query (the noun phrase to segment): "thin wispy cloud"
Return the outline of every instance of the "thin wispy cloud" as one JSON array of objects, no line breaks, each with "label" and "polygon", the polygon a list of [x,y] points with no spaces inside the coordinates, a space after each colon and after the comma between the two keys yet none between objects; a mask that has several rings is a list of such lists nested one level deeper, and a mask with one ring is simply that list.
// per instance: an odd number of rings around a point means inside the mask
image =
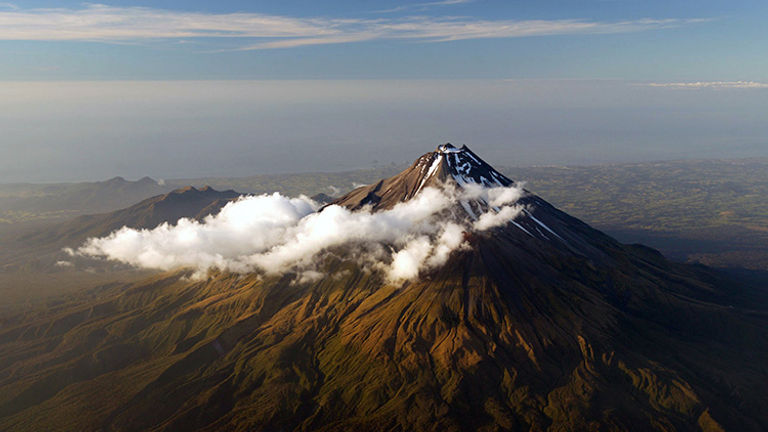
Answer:
[{"label": "thin wispy cloud", "polygon": [[753,81],[698,81],[696,82],[681,82],[659,83],[648,83],[647,85],[651,87],[657,87],[681,89],[749,89],[768,88],[768,83],[757,82]]},{"label": "thin wispy cloud", "polygon": [[[376,40],[408,40],[426,42],[440,42],[473,39],[502,38],[576,34],[602,34],[636,32],[677,27],[707,21],[703,19],[644,19],[617,21],[563,20],[487,20],[464,17],[446,17],[414,16],[382,19],[332,18],[304,18],[253,13],[229,13],[223,14],[166,10],[142,7],[116,7],[101,5],[88,5],[80,9],[24,9],[0,11],[0,40],[90,41],[121,42],[156,40],[188,40],[198,38],[216,38],[232,41],[232,49],[245,50],[274,49],[327,44],[338,44]],[[456,4],[467,0],[445,0],[421,5]],[[262,39],[254,44],[252,39]]]},{"label": "thin wispy cloud", "polygon": [[563,35],[609,34],[635,32],[670,28],[707,21],[703,19],[646,19],[612,22],[603,22],[576,20],[526,20],[522,21],[508,20],[485,20],[458,18],[407,17],[403,19],[360,21],[345,28],[336,28],[339,34],[318,36],[263,42],[242,46],[238,50],[250,50],[284,48],[312,45],[360,42],[372,40],[407,40],[425,42],[444,42],[475,39],[511,38]]},{"label": "thin wispy cloud", "polygon": [[406,11],[424,11],[431,8],[436,7],[455,5],[465,4],[474,2],[474,0],[444,0],[440,1],[427,2],[398,6],[393,8],[374,11],[374,13],[392,13]]}]

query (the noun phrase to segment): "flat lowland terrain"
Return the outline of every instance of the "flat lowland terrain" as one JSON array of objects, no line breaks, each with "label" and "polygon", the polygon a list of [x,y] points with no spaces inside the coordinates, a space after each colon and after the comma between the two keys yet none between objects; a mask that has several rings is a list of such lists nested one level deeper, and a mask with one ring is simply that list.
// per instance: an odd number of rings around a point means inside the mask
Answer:
[{"label": "flat lowland terrain", "polygon": [[563,210],[614,236],[621,241],[629,243],[639,242],[661,250],[668,257],[679,260],[689,260],[720,267],[741,267],[768,270],[768,159],[724,160],[683,161],[579,167],[557,167],[513,168],[505,171],[514,178],[527,180],[529,188]]}]

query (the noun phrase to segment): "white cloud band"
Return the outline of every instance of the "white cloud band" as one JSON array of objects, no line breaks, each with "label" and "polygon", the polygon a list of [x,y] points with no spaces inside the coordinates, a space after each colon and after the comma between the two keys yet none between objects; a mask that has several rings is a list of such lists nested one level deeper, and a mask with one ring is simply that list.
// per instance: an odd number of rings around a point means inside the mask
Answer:
[{"label": "white cloud band", "polygon": [[[353,255],[364,263],[383,270],[392,281],[414,278],[422,270],[437,267],[446,262],[451,252],[464,246],[464,232],[474,229],[481,231],[502,225],[515,218],[523,209],[514,203],[523,195],[522,189],[517,187],[487,189],[478,188],[459,192],[426,188],[412,200],[397,205],[389,210],[375,212],[365,209],[354,212],[336,205],[329,206],[320,212],[316,212],[318,205],[306,197],[288,198],[278,194],[247,197],[226,205],[219,214],[205,218],[202,222],[182,218],[176,225],[163,224],[151,230],[123,228],[105,237],[90,239],[78,249],[77,254],[106,258],[145,268],[168,270],[178,267],[193,267],[202,276],[209,267],[239,272],[262,271],[269,273],[278,273],[291,269],[315,271],[318,258],[326,251],[343,246],[362,249],[365,253]],[[469,221],[446,216],[460,199],[480,199],[496,207],[485,214],[472,227]]]}]

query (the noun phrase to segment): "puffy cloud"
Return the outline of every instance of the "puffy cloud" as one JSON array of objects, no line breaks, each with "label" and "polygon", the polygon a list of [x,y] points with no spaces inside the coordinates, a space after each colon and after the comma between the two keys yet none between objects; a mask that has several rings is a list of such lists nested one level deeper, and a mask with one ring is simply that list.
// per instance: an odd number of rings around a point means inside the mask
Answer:
[{"label": "puffy cloud", "polygon": [[444,264],[447,260],[451,252],[461,247],[464,243],[464,233],[467,228],[455,223],[446,223],[443,227],[441,232],[437,239],[437,243],[434,247],[432,255],[427,262],[428,267],[436,267]]},{"label": "puffy cloud", "polygon": [[510,203],[514,203],[522,197],[524,193],[524,183],[520,182],[514,187],[484,187],[478,184],[467,184],[463,186],[464,190],[463,198],[467,199],[479,199],[487,203],[492,207],[499,207]]},{"label": "puffy cloud", "polygon": [[518,216],[522,212],[523,208],[520,206],[506,206],[501,208],[498,212],[488,212],[481,215],[473,224],[473,228],[479,231],[484,231],[504,224]]},{"label": "puffy cloud", "polygon": [[138,230],[125,227],[105,237],[89,239],[77,252],[87,255],[102,256],[143,268],[168,269],[179,267],[194,267],[202,270],[213,267],[242,272],[251,270],[252,266],[244,258],[256,252],[267,250],[284,238],[288,229],[294,226],[304,217],[315,212],[319,205],[307,197],[288,198],[276,193],[272,195],[252,196],[228,204],[216,216],[209,216],[201,222],[183,218],[175,225],[163,224],[151,230],[144,229]]},{"label": "puffy cloud", "polygon": [[409,241],[404,248],[393,254],[392,261],[388,275],[390,279],[395,281],[411,279],[417,276],[420,269],[432,250],[432,246],[430,238],[426,236],[420,236]]},{"label": "puffy cloud", "polygon": [[[355,212],[334,204],[318,212],[319,205],[307,197],[290,198],[277,194],[245,197],[228,204],[216,215],[208,216],[202,221],[182,219],[175,225],[163,224],[153,229],[133,229],[125,227],[101,238],[91,238],[77,250],[77,254],[108,258],[140,267],[166,270],[179,267],[193,267],[201,277],[210,268],[241,272],[261,271],[267,273],[279,273],[291,270],[299,271],[298,282],[310,282],[323,276],[314,268],[323,253],[344,246],[350,246],[350,256],[382,270],[392,282],[414,278],[423,270],[437,267],[445,263],[452,252],[465,246],[464,233],[470,229],[485,230],[504,224],[518,215],[520,208],[514,204],[523,192],[519,186],[506,188],[469,188],[461,190],[426,188],[415,197],[388,210],[374,212],[367,208]],[[454,217],[456,203],[463,199],[480,200],[488,210],[473,221],[468,217]]]}]

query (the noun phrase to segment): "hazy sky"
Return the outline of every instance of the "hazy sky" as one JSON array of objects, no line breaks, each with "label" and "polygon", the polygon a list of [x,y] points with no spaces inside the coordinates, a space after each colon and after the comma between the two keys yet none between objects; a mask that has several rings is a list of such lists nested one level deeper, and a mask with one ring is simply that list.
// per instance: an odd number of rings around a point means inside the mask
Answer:
[{"label": "hazy sky", "polygon": [[116,175],[168,177],[346,169],[410,160],[444,141],[468,144],[486,157],[503,164],[564,164],[680,158],[768,156],[768,30],[768,1],[696,1],[600,0],[542,1],[441,0],[421,2],[375,1],[164,1],[96,4],[71,1],[0,2],[0,182],[99,179]]},{"label": "hazy sky", "polygon": [[23,181],[101,179],[119,174],[132,179],[145,175],[160,178],[218,175],[238,176],[271,172],[347,170],[379,163],[409,162],[443,142],[465,143],[496,164],[586,164],[603,162],[713,157],[768,156],[768,89],[749,85],[702,84],[698,87],[660,86],[625,81],[535,80],[444,80],[376,81],[322,80],[312,81],[10,82],[0,83],[0,154],[0,182]]}]

